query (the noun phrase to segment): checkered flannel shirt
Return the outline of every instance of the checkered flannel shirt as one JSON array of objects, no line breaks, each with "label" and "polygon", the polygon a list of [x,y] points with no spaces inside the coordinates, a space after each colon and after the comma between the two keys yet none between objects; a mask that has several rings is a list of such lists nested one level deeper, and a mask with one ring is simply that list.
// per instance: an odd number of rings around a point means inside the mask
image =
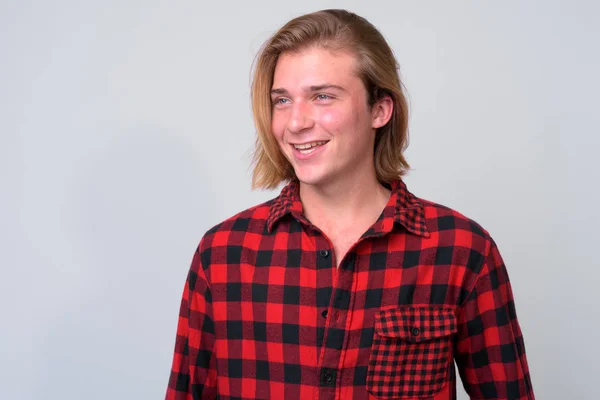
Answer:
[{"label": "checkered flannel shirt", "polygon": [[290,182],[276,198],[242,212],[206,231],[193,257],[181,302],[174,356],[165,399],[286,399],[336,399],[351,400],[374,399],[456,399],[455,361],[465,390],[473,399],[534,399],[522,334],[517,318],[509,277],[495,242],[481,225],[449,208],[414,196],[400,178],[387,187],[393,192],[382,214],[347,253],[338,270],[331,241],[303,215],[297,179]]}]

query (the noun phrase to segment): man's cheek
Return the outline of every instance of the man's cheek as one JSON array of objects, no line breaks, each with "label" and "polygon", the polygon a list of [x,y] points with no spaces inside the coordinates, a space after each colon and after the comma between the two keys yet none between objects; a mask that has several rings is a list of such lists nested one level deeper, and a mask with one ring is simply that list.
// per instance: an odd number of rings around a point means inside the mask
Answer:
[{"label": "man's cheek", "polygon": [[282,139],[284,128],[284,124],[278,119],[273,119],[271,125],[271,129],[272,133],[278,141]]},{"label": "man's cheek", "polygon": [[323,125],[328,126],[336,126],[340,125],[343,121],[343,113],[340,109],[330,108],[323,111],[320,115],[320,120]]}]

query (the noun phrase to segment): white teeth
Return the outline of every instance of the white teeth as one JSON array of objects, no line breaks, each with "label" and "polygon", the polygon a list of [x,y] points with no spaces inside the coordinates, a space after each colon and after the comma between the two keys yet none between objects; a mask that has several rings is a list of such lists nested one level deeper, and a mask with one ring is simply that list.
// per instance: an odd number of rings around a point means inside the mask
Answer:
[{"label": "white teeth", "polygon": [[320,142],[315,142],[306,144],[298,145],[294,145],[295,148],[299,150],[303,149],[304,150],[324,144],[327,141],[322,141]]},{"label": "white teeth", "polygon": [[317,148],[312,148],[303,150],[298,149],[299,152],[303,154],[309,154],[317,150],[315,149]]}]

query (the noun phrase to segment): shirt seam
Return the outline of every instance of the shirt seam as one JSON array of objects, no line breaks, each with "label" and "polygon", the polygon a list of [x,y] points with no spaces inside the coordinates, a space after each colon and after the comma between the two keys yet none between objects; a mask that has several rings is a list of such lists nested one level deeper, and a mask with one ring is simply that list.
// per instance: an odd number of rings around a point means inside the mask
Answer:
[{"label": "shirt seam", "polygon": [[463,312],[464,312],[464,308],[469,301],[473,292],[476,288],[479,282],[482,278],[486,269],[489,269],[488,263],[488,259],[491,253],[492,244],[492,240],[488,233],[486,236],[486,246],[483,258],[483,262],[481,264],[481,268],[477,271],[477,275],[471,287],[467,292],[468,293],[463,303],[459,305],[459,317],[461,317]]}]

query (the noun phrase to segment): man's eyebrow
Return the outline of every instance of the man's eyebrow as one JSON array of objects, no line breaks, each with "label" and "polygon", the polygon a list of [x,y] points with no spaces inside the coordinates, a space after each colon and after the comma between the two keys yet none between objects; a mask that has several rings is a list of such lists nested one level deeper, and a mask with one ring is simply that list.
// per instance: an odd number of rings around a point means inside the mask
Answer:
[{"label": "man's eyebrow", "polygon": [[338,85],[332,84],[323,84],[321,85],[316,85],[303,89],[306,91],[311,92],[320,91],[326,89],[337,89],[342,91],[346,91],[344,88]]},{"label": "man's eyebrow", "polygon": [[[314,85],[302,88],[304,92],[315,92],[327,89],[336,89],[342,91],[346,91],[344,88],[338,85],[332,84],[323,84],[319,85]],[[288,94],[287,90],[283,88],[276,88],[271,90],[271,94],[274,95],[281,95]]]}]

